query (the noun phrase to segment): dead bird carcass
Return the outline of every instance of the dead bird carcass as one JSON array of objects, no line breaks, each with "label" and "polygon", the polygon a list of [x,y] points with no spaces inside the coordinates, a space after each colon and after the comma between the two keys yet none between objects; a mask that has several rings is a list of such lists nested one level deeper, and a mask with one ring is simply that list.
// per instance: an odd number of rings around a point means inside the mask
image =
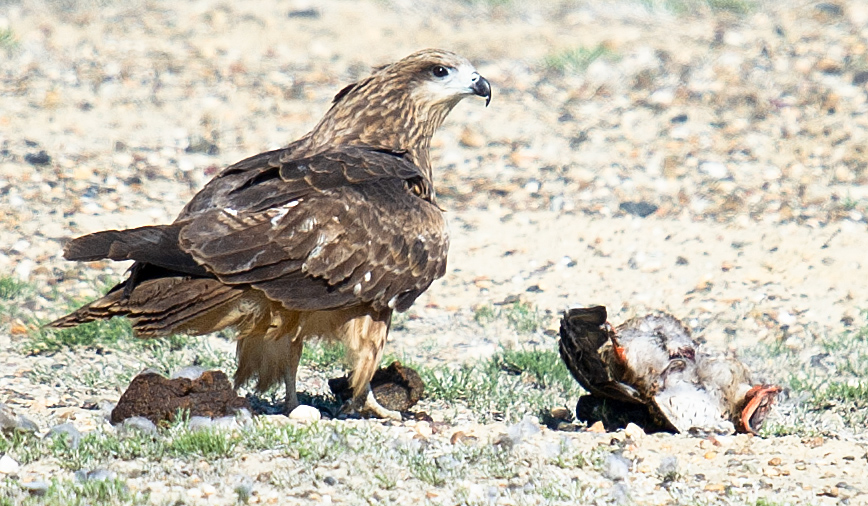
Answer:
[{"label": "dead bird carcass", "polygon": [[781,388],[773,385],[752,383],[748,369],[735,357],[714,353],[702,348],[691,338],[689,330],[677,319],[669,314],[659,313],[631,319],[614,329],[608,322],[605,306],[569,309],[561,320],[559,347],[561,356],[573,376],[591,394],[581,398],[577,406],[577,417],[589,422],[600,420],[609,431],[633,421],[650,431],[659,430],[705,434],[757,433]]}]

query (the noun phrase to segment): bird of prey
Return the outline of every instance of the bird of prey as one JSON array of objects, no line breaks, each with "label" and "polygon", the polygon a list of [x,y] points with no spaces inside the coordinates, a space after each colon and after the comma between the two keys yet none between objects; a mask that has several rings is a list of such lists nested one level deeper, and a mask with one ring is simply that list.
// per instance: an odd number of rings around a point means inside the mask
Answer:
[{"label": "bird of prey", "polygon": [[491,87],[467,59],[449,51],[428,49],[374,70],[370,75],[338,91],[328,112],[310,132],[283,149],[257,154],[222,170],[187,204],[172,224],[98,232],[69,241],[64,250],[66,260],[133,260],[128,277],[101,298],[49,324],[61,328],[116,316],[128,317],[137,337],[156,337],[179,333],[199,335],[231,327],[238,329],[236,387],[253,377],[260,392],[283,380],[286,387],[286,413],[297,407],[296,374],[306,338],[336,339],[346,345],[352,366],[353,405],[381,417],[401,418],[378,404],[368,385],[382,357],[393,311],[404,311],[445,271],[448,242],[446,223],[436,200],[429,150],[432,135],[455,105],[466,96],[480,96],[490,103]]},{"label": "bird of prey", "polygon": [[594,397],[614,400],[619,410],[632,412],[637,404],[648,408],[651,421],[662,427],[681,432],[728,434],[736,431],[756,433],[766,417],[780,388],[773,385],[751,383],[749,370],[735,357],[721,356],[702,348],[691,338],[689,330],[678,320],[669,314],[659,313],[631,319],[615,329],[608,323],[605,306],[575,308],[566,312],[561,322],[559,346],[561,357],[577,381]]}]

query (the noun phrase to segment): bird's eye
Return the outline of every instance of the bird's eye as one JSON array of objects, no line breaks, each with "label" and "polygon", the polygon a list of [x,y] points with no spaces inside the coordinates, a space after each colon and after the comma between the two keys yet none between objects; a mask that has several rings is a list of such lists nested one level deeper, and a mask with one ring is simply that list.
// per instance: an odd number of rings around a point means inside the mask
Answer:
[{"label": "bird's eye", "polygon": [[440,65],[435,65],[437,66],[432,67],[431,71],[433,75],[439,78],[441,78],[445,77],[449,74],[449,70],[445,67]]}]

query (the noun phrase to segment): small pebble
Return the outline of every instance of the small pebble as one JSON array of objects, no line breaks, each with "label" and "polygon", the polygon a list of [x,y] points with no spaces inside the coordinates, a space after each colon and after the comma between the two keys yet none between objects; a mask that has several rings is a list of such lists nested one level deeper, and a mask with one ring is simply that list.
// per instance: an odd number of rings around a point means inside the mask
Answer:
[{"label": "small pebble", "polygon": [[69,437],[69,441],[70,447],[74,449],[78,447],[82,436],[80,432],[73,424],[69,422],[52,427],[47,434],[46,437],[52,437],[58,435],[65,435]]},{"label": "small pebble", "polygon": [[539,433],[541,431],[538,420],[535,416],[527,415],[521,421],[507,428],[507,435],[511,440],[513,445],[517,445],[527,438]]},{"label": "small pebble", "polygon": [[42,166],[47,165],[51,162],[51,158],[44,149],[36,153],[29,153],[25,155],[24,160],[32,165],[37,166]]},{"label": "small pebble", "polygon": [[207,370],[201,367],[192,365],[181,368],[171,374],[170,379],[182,378],[186,378],[192,380],[198,379]]},{"label": "small pebble", "polygon": [[292,420],[303,421],[318,421],[322,418],[320,411],[314,407],[305,405],[299,405],[289,414],[288,418]]},{"label": "small pebble", "polygon": [[35,480],[37,481],[25,482],[20,484],[21,488],[29,492],[30,495],[40,497],[45,495],[48,490],[50,485],[46,482],[41,480]]},{"label": "small pebble", "polygon": [[672,476],[676,475],[678,472],[678,462],[677,457],[673,456],[667,456],[662,459],[660,464],[657,469],[657,473],[660,477],[665,479]]},{"label": "small pebble", "polygon": [[154,435],[158,432],[155,424],[147,418],[137,416],[128,418],[122,424],[123,429],[127,430],[138,431],[145,434],[150,434]]},{"label": "small pebble", "polygon": [[613,481],[626,480],[629,474],[631,462],[622,456],[617,454],[609,454],[606,458],[603,464],[602,473],[604,477]]},{"label": "small pebble", "polygon": [[191,416],[188,422],[188,429],[191,431],[207,430],[213,428],[213,422],[211,418],[206,416]]},{"label": "small pebble", "polygon": [[643,438],[646,434],[644,430],[639,426],[631,422],[627,424],[624,430],[625,435],[631,439],[635,442],[637,442]]},{"label": "small pebble", "polygon": [[88,471],[80,470],[75,472],[74,475],[77,480],[81,482],[92,481],[105,481],[112,480],[116,477],[116,473],[105,469],[96,469]]},{"label": "small pebble", "polygon": [[7,454],[4,454],[0,459],[0,474],[14,474],[18,472],[20,466],[14,459]]}]

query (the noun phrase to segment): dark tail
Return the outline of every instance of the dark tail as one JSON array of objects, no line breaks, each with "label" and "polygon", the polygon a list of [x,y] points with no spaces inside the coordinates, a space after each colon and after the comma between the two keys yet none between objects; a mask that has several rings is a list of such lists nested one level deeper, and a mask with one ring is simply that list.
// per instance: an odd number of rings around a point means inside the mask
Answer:
[{"label": "dark tail", "polygon": [[117,261],[132,260],[150,264],[188,274],[202,276],[208,272],[193,260],[192,256],[180,249],[177,238],[184,224],[176,224],[171,225],[149,226],[125,230],[110,230],[94,233],[71,240],[64,248],[64,257],[69,260],[86,261],[109,259]]},{"label": "dark tail", "polygon": [[561,321],[560,330],[559,349],[561,357],[570,372],[583,388],[594,395],[632,403],[641,402],[637,392],[630,387],[614,379],[599,352],[600,348],[609,341],[615,332],[607,323],[606,307],[600,306],[587,308],[575,308],[567,311]]},{"label": "dark tail", "polygon": [[125,295],[124,283],[118,285],[102,298],[88,304],[71,313],[48,324],[52,328],[70,328],[83,323],[125,315],[131,320],[135,334],[139,337],[159,337],[175,333],[202,334],[222,329],[233,324],[244,315],[239,313],[235,307],[238,300],[244,293],[244,289],[225,285],[213,278],[193,278],[176,276],[147,280],[137,285],[129,295]]}]

